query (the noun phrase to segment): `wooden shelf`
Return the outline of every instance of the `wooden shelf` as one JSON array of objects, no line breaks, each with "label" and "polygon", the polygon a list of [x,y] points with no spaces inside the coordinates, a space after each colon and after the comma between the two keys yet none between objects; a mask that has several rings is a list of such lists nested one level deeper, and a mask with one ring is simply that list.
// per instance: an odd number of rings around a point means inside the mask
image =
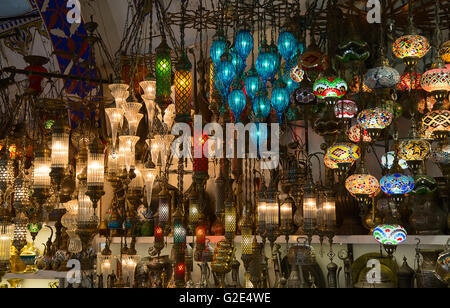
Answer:
[{"label": "wooden shelf", "polygon": [[[420,245],[445,245],[450,236],[448,235],[440,235],[418,236],[412,235],[407,238],[407,241],[401,245],[417,245],[417,239],[420,239]],[[333,240],[333,244],[349,244],[372,245],[378,245],[371,235],[352,235],[350,236],[335,236]],[[136,244],[154,244],[154,237],[136,237]],[[223,239],[223,236],[207,236],[211,243],[216,243]],[[289,237],[289,243],[293,244],[297,243],[297,237],[306,237],[294,235]],[[122,238],[118,237],[114,237],[111,241],[112,244],[120,244]],[[286,242],[284,236],[279,236],[276,242],[282,244]],[[166,237],[165,240],[168,244],[173,244],[173,237]],[[99,244],[105,242],[105,238],[101,238],[97,237],[95,241]],[[316,244],[320,243],[318,236],[314,236],[312,243]],[[241,241],[241,236],[236,236],[233,242],[240,243]],[[187,241],[192,243],[192,236],[188,236]],[[131,238],[127,238],[127,243],[131,243]],[[324,243],[328,243],[328,239],[324,238]],[[261,241],[261,239],[258,235],[258,240]]]},{"label": "wooden shelf", "polygon": [[35,273],[6,273],[3,277],[3,279],[24,279],[22,280],[33,279],[50,280],[57,279],[63,279],[67,278],[67,273],[69,272],[64,272],[50,271],[42,270]]}]

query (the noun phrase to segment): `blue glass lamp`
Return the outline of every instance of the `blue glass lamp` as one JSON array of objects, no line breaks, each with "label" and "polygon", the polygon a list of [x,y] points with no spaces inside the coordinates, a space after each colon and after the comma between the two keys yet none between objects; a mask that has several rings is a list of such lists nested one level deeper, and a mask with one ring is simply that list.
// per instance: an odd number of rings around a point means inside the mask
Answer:
[{"label": "blue glass lamp", "polygon": [[278,39],[278,48],[279,52],[286,62],[288,62],[296,55],[298,50],[298,45],[299,47],[297,40],[294,35],[290,32],[284,29],[282,29]]},{"label": "blue glass lamp", "polygon": [[263,82],[263,86],[265,89],[267,81],[273,78],[277,72],[278,68],[279,56],[278,54],[273,52],[271,48],[267,44],[267,42],[263,42],[263,44],[260,49],[258,57],[256,61],[256,69],[261,78]]},{"label": "blue glass lamp", "polygon": [[235,68],[236,73],[239,75],[244,71],[245,67],[245,63],[244,61],[239,54],[235,49],[236,48],[232,48],[230,53],[232,57],[232,62]]},{"label": "blue glass lamp", "polygon": [[235,39],[235,47],[237,52],[241,57],[244,61],[246,60],[253,49],[254,45],[253,37],[251,33],[246,26],[243,26],[238,32]]},{"label": "blue glass lamp", "polygon": [[259,91],[253,103],[253,111],[255,114],[256,118],[261,119],[259,120],[264,120],[269,116],[271,108],[270,101],[268,97],[267,91],[263,90],[260,90],[262,91]]},{"label": "blue glass lamp", "polygon": [[221,60],[221,57],[224,53],[227,48],[228,44],[228,42],[224,36],[223,31],[219,29],[215,35],[211,46],[210,49],[210,56],[212,60],[215,67],[217,67],[217,66]]},{"label": "blue glass lamp", "polygon": [[246,105],[246,97],[241,83],[237,80],[234,85],[233,89],[230,93],[228,97],[228,103],[231,111],[232,111],[235,118],[236,123],[238,122],[241,115]]},{"label": "blue glass lamp", "polygon": [[285,111],[289,105],[290,101],[290,95],[289,91],[286,87],[286,84],[280,79],[278,79],[275,83],[272,91],[271,102],[272,106],[278,115],[279,121],[280,124],[282,121],[282,116]]},{"label": "blue glass lamp", "polygon": [[223,88],[220,92],[228,93],[228,91],[236,76],[236,72],[235,68],[231,54],[227,51],[222,55],[221,61],[220,61],[217,67],[217,72],[216,77],[220,82]]},{"label": "blue glass lamp", "polygon": [[248,72],[247,71],[247,76],[245,80],[244,79],[245,90],[247,95],[253,103],[255,99],[258,92],[262,87],[262,83],[254,65],[254,63]]}]

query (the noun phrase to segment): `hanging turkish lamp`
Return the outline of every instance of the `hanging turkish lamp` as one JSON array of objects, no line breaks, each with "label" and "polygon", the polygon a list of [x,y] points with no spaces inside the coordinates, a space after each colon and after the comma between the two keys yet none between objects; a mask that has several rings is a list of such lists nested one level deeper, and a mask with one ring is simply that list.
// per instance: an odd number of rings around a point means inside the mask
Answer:
[{"label": "hanging turkish lamp", "polygon": [[228,42],[224,36],[223,31],[219,28],[213,38],[212,44],[210,48],[210,56],[212,60],[215,67],[217,67],[221,60],[222,55],[224,54],[227,48],[229,43]]},{"label": "hanging turkish lamp", "polygon": [[383,224],[376,227],[373,232],[373,236],[376,241],[381,244],[390,257],[392,256],[396,249],[397,245],[398,245],[406,241],[407,236],[407,232],[402,226],[398,225]]},{"label": "hanging turkish lamp", "polygon": [[291,97],[291,103],[301,106],[305,106],[312,105],[316,104],[317,100],[313,90],[313,86],[309,80],[308,78],[304,78],[299,85],[297,89],[292,92]]},{"label": "hanging turkish lamp", "polygon": [[337,47],[336,53],[336,57],[340,62],[344,63],[363,62],[368,59],[370,55],[368,43],[362,40],[359,34],[361,32],[356,31],[354,23],[352,17],[349,21],[348,29],[346,29],[346,39],[339,43]]},{"label": "hanging turkish lamp", "polygon": [[392,116],[390,112],[384,109],[376,107],[376,108],[367,109],[359,113],[358,118],[358,122],[361,128],[366,130],[373,142],[377,140],[381,134],[382,130],[389,126],[392,122]]},{"label": "hanging turkish lamp", "polygon": [[417,173],[421,168],[426,158],[430,155],[431,151],[431,146],[429,142],[419,137],[417,131],[414,119],[413,120],[410,137],[400,142],[398,148],[398,155],[400,159],[404,159],[407,163],[413,174],[417,174]]},{"label": "hanging turkish lamp", "polygon": [[250,102],[254,102],[258,92],[260,91],[262,87],[262,83],[255,66],[253,63],[250,69],[247,73],[247,75],[244,81],[246,96],[252,101]]},{"label": "hanging turkish lamp", "polygon": [[238,32],[236,35],[235,39],[235,43],[234,45],[237,52],[244,61],[245,62],[248,57],[253,49],[254,45],[253,35],[251,33],[249,29],[249,26],[245,22],[238,28]]},{"label": "hanging turkish lamp", "polygon": [[259,50],[259,54],[256,61],[256,69],[263,82],[263,88],[265,89],[267,85],[267,81],[271,80],[277,72],[279,66],[277,66],[279,58],[278,54],[274,53],[270,46],[266,43],[268,42],[264,40]]},{"label": "hanging turkish lamp", "polygon": [[69,133],[68,128],[65,124],[63,120],[59,119],[55,123],[52,128],[51,168],[51,172],[50,175],[55,182],[59,192],[64,175],[64,171],[68,164],[69,158]]},{"label": "hanging turkish lamp", "polygon": [[110,84],[109,87],[111,94],[114,98],[116,105],[117,108],[122,108],[122,104],[126,102],[126,100],[129,96],[129,86],[128,84],[118,83],[113,83],[115,84]]},{"label": "hanging turkish lamp", "polygon": [[432,69],[425,72],[422,76],[421,83],[421,87],[427,92],[432,94],[441,105],[443,101],[447,96],[450,89],[450,70],[444,63],[441,58],[437,57],[433,65],[432,64]]},{"label": "hanging turkish lamp", "polygon": [[[394,161],[396,154],[396,152],[395,151],[391,151],[382,155],[381,161],[382,167],[389,170],[390,169],[394,166]],[[402,169],[408,169],[408,166],[405,160],[401,159],[398,159],[398,164],[401,168]]]},{"label": "hanging turkish lamp", "polygon": [[371,198],[375,197],[380,191],[380,185],[377,179],[373,176],[368,173],[366,169],[364,160],[361,158],[361,163],[356,173],[347,178],[345,182],[345,186],[349,193],[356,198],[361,207],[367,206],[371,203]]},{"label": "hanging turkish lamp", "polygon": [[156,176],[156,169],[149,168],[145,168],[142,170],[142,174],[144,182],[146,194],[147,207],[149,210],[151,206],[152,196],[153,186]]},{"label": "hanging turkish lamp", "polygon": [[282,122],[282,118],[283,114],[286,110],[289,105],[290,101],[290,95],[289,91],[286,87],[286,84],[280,79],[279,79],[274,83],[274,87],[272,90],[271,100],[271,104],[273,108],[277,114],[280,125]]},{"label": "hanging turkish lamp", "polygon": [[420,83],[420,81],[422,77],[422,75],[414,72],[407,72],[402,75],[399,83],[397,86],[397,90],[402,91],[422,90]]},{"label": "hanging turkish lamp", "polygon": [[142,103],[132,102],[127,102],[122,105],[124,110],[125,117],[128,123],[129,135],[133,135],[133,136],[137,134],[137,130],[141,120],[142,120],[143,116],[143,114],[139,113],[142,107]]},{"label": "hanging turkish lamp", "polygon": [[245,68],[246,64],[239,54],[235,49],[236,48],[231,48],[230,53],[232,57],[232,62],[235,68],[236,74],[240,77]]},{"label": "hanging turkish lamp", "polygon": [[239,79],[233,84],[233,89],[230,93],[228,97],[228,104],[234,116],[235,120],[237,124],[241,115],[246,105],[246,98],[245,93],[244,93],[242,84]]},{"label": "hanging turkish lamp", "polygon": [[385,193],[390,196],[393,201],[398,205],[404,200],[406,194],[410,193],[414,187],[414,179],[410,176],[402,173],[401,169],[398,163],[398,159],[397,156],[394,160],[394,166],[391,172],[383,177],[380,181],[381,190]]},{"label": "hanging turkish lamp", "polygon": [[235,79],[236,75],[236,71],[231,54],[227,50],[222,56],[220,62],[217,67],[217,72],[216,77],[217,82],[222,86],[219,89],[224,99],[228,97],[230,87]]},{"label": "hanging turkish lamp", "polygon": [[313,182],[312,174],[311,172],[311,168],[308,168],[308,174],[306,182],[303,188],[303,224],[302,228],[308,237],[309,244],[312,240],[312,236],[317,228],[317,200],[318,198],[316,188]]},{"label": "hanging turkish lamp", "polygon": [[266,90],[260,90],[257,95],[252,105],[254,114],[255,114],[255,118],[256,118],[262,121],[266,119],[269,116],[271,108],[270,99],[269,101],[268,95]]},{"label": "hanging turkish lamp", "polygon": [[293,57],[297,54],[299,46],[296,38],[293,33],[289,30],[288,24],[286,24],[280,29],[280,33],[278,39],[278,50],[281,56],[285,59],[286,63],[289,63]]},{"label": "hanging turkish lamp", "polygon": [[40,205],[44,205],[43,204],[49,196],[51,183],[50,175],[51,169],[51,164],[50,151],[46,144],[46,139],[44,138],[43,142],[38,148],[35,154],[34,166],[32,178],[33,182],[33,188],[34,192],[33,195],[38,201]]},{"label": "hanging turkish lamp", "polygon": [[175,105],[176,115],[175,122],[187,123],[191,121],[191,102],[192,82],[191,65],[185,51],[178,62],[176,66],[175,79]]},{"label": "hanging turkish lamp", "polygon": [[388,90],[397,86],[400,81],[400,76],[399,72],[390,66],[388,61],[383,54],[377,63],[377,67],[371,69],[365,74],[363,84],[380,95],[384,93]]},{"label": "hanging turkish lamp", "polygon": [[335,114],[336,118],[345,119],[349,119],[353,118],[357,115],[358,111],[358,107],[355,101],[351,100],[347,100],[343,99],[345,100],[339,100],[335,106],[334,109]]},{"label": "hanging turkish lamp", "polygon": [[441,110],[434,110],[430,112],[423,117],[422,122],[424,128],[426,132],[430,134],[437,140],[438,140],[441,145],[444,145],[447,139],[447,137],[450,131],[450,110],[445,110],[439,109]]},{"label": "hanging turkish lamp", "polygon": [[393,43],[392,48],[394,54],[397,58],[402,59],[407,67],[411,68],[416,66],[419,60],[425,56],[429,51],[431,47],[426,37],[417,34],[417,30],[413,24],[413,18],[410,14],[409,19],[408,34],[400,37]]},{"label": "hanging turkish lamp", "polygon": [[339,98],[341,98],[347,93],[348,87],[347,83],[342,78],[332,77],[328,77],[320,78],[314,83],[313,88],[314,93],[319,99],[323,99],[329,105],[334,106]]},{"label": "hanging turkish lamp", "polygon": [[160,106],[161,110],[165,110],[170,103],[171,90],[172,76],[172,68],[171,51],[164,37],[160,45],[155,49],[156,55],[155,67],[156,83],[156,103]]},{"label": "hanging turkish lamp", "polygon": [[347,135],[351,142],[358,143],[361,141],[361,135],[362,137],[362,141],[364,142],[371,143],[372,141],[371,137],[369,135],[365,129],[361,129],[358,124],[357,124],[350,127],[347,132]]},{"label": "hanging turkish lamp", "polygon": [[121,107],[119,108],[105,108],[105,112],[107,115],[110,123],[111,129],[112,142],[113,152],[114,153],[116,152],[117,140],[117,135],[122,122],[123,122],[124,112],[123,108]]},{"label": "hanging turkish lamp", "polygon": [[441,45],[439,52],[440,57],[441,55],[441,59],[447,63],[450,63],[450,40],[445,42]]},{"label": "hanging turkish lamp", "polygon": [[448,177],[450,174],[450,145],[445,146],[440,149],[434,150],[431,156],[431,160],[440,167],[441,170],[444,176]]},{"label": "hanging turkish lamp", "polygon": [[96,207],[101,198],[105,194],[104,190],[104,171],[105,147],[97,135],[89,145],[88,161],[87,170],[87,185],[88,189],[86,195],[90,197],[95,212]]}]

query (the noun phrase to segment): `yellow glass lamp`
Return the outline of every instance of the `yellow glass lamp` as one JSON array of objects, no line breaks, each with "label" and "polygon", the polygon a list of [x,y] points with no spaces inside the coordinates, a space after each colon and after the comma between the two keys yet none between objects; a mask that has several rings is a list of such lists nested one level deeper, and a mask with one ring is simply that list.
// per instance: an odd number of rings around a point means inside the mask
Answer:
[{"label": "yellow glass lamp", "polygon": [[190,122],[191,106],[192,79],[191,69],[191,65],[185,52],[184,52],[182,56],[178,62],[176,66],[175,79],[175,105],[176,115],[175,122],[181,122],[186,123]]}]

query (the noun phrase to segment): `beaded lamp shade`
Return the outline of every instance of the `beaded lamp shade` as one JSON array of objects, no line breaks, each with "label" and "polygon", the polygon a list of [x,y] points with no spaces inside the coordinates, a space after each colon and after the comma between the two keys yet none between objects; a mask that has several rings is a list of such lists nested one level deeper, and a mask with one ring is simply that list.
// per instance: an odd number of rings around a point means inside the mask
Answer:
[{"label": "beaded lamp shade", "polygon": [[305,72],[297,65],[292,68],[291,68],[290,72],[290,76],[292,80],[298,83],[302,82],[305,76]]},{"label": "beaded lamp shade", "polygon": [[380,89],[392,88],[396,86],[400,81],[400,75],[397,70],[389,66],[386,63],[383,65],[369,70],[364,77],[364,84],[373,90]]},{"label": "beaded lamp shade", "polygon": [[402,243],[406,240],[407,236],[407,232],[402,226],[398,225],[380,225],[375,228],[373,232],[373,236],[377,242],[383,245],[391,245],[396,246]]},{"label": "beaded lamp shade", "polygon": [[441,131],[446,131],[446,132],[450,131],[450,111],[446,110],[434,110],[429,113],[424,117],[422,121],[424,128],[428,131],[435,133]]},{"label": "beaded lamp shade", "polygon": [[402,140],[399,145],[399,149],[398,154],[400,158],[406,161],[418,161],[423,160],[427,158],[431,151],[431,146],[429,142],[425,140],[421,139],[408,139],[406,140]]},{"label": "beaded lamp shade", "polygon": [[397,90],[402,91],[417,90],[421,90],[420,79],[421,81],[422,76],[421,74],[413,73],[403,73],[405,74],[401,75],[400,81],[397,86]]},{"label": "beaded lamp shade", "polygon": [[183,122],[188,121],[190,117],[191,105],[192,79],[191,69],[191,65],[188,60],[185,52],[184,55],[180,61],[177,65],[177,69],[175,75],[175,98],[176,122]]},{"label": "beaded lamp shade", "polygon": [[444,91],[446,92],[450,91],[450,69],[446,68],[437,68],[428,71],[423,74],[421,81],[421,85],[424,90],[428,92]]},{"label": "beaded lamp shade", "polygon": [[331,161],[335,162],[336,163],[352,163],[358,159],[360,158],[361,151],[359,146],[355,144],[351,143],[339,143],[332,146],[328,149],[327,153]]},{"label": "beaded lamp shade", "polygon": [[370,143],[372,142],[372,138],[371,138],[366,130],[359,127],[359,125],[354,125],[348,130],[347,134],[350,140],[355,143],[359,143],[361,140],[361,134],[362,132],[364,142]]},{"label": "beaded lamp shade", "polygon": [[367,174],[356,174],[347,178],[345,184],[346,189],[353,195],[364,195],[371,196],[376,195],[379,190],[380,186],[379,182],[374,176]]},{"label": "beaded lamp shade", "polygon": [[426,37],[418,35],[406,35],[397,39],[393,44],[392,48],[393,52],[396,57],[401,59],[410,58],[414,58],[418,59],[424,57],[429,51],[431,47]]},{"label": "beaded lamp shade", "polygon": [[350,118],[354,118],[358,112],[358,107],[356,103],[352,100],[341,100],[339,101],[338,101],[334,108],[335,116],[338,118],[345,118],[349,119]]},{"label": "beaded lamp shade", "polygon": [[392,174],[388,174],[381,179],[380,184],[382,191],[389,195],[403,195],[408,193],[412,191],[414,187],[414,180],[411,176],[403,174],[396,173]]},{"label": "beaded lamp shade", "polygon": [[341,98],[347,93],[348,87],[347,83],[343,79],[339,78],[322,78],[317,80],[314,84],[313,89],[314,93],[317,97],[321,99],[332,98]]},{"label": "beaded lamp shade", "polygon": [[358,122],[362,128],[367,129],[384,129],[392,123],[392,116],[390,112],[386,110],[379,108],[373,108],[371,109],[367,109],[358,114]]},{"label": "beaded lamp shade", "polygon": [[443,61],[447,62],[445,63],[450,63],[450,40],[442,44],[440,49],[439,53]]},{"label": "beaded lamp shade", "polygon": [[156,60],[155,64],[156,86],[156,101],[163,111],[170,104],[171,88],[172,62],[171,60],[170,49],[167,44],[167,43],[164,39],[156,49]]}]

